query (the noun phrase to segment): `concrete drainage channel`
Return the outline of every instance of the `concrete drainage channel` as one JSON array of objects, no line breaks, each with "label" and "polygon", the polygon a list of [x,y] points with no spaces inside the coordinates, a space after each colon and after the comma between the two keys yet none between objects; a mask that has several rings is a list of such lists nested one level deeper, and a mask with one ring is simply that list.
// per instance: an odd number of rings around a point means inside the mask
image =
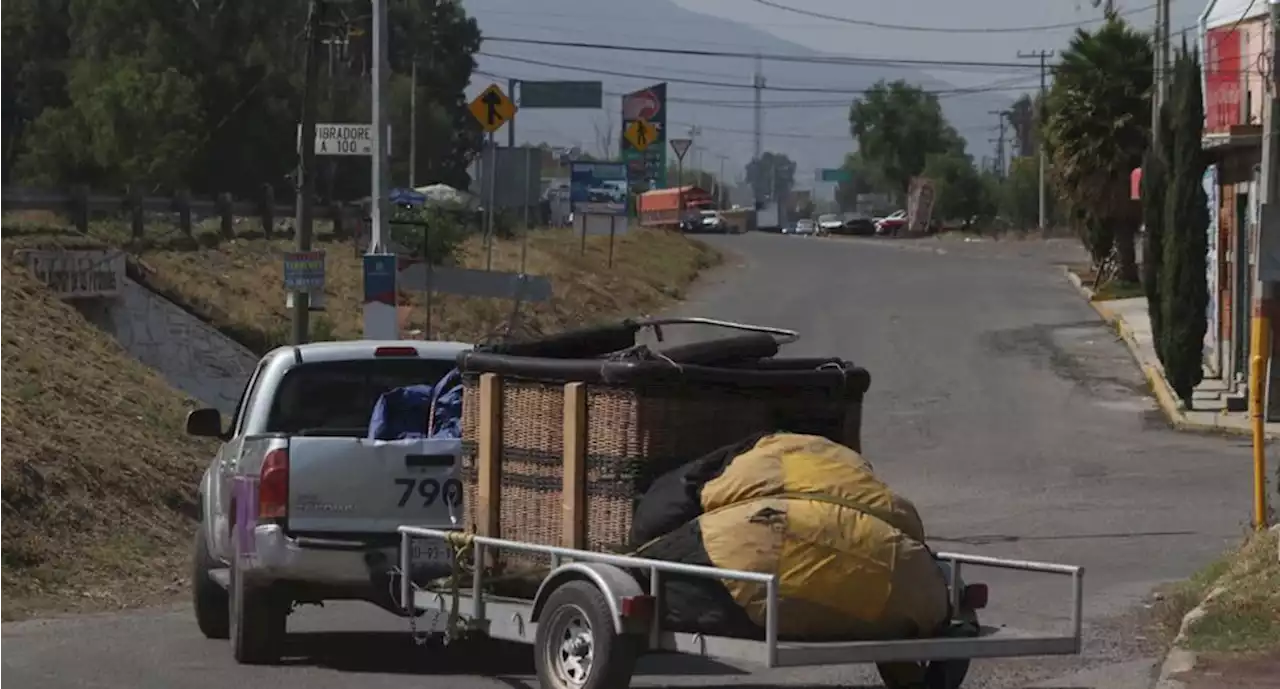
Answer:
[{"label": "concrete drainage channel", "polygon": [[75,307],[92,323],[114,337],[129,354],[162,375],[171,385],[204,403],[219,409],[225,415],[231,415],[247,380],[258,360],[254,353],[177,305],[128,277],[123,277],[118,296],[108,299],[78,300]]}]

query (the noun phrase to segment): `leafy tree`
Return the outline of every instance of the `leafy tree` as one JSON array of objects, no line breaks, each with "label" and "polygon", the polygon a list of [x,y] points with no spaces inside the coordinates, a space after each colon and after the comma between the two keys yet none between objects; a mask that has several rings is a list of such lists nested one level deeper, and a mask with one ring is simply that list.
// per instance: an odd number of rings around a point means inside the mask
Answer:
[{"label": "leafy tree", "polygon": [[1188,53],[1185,42],[1177,60],[1174,73],[1175,84],[1173,109],[1171,113],[1173,149],[1170,165],[1172,180],[1167,198],[1160,283],[1162,314],[1164,369],[1171,387],[1187,407],[1191,407],[1193,390],[1203,379],[1203,342],[1207,326],[1206,311],[1209,297],[1206,278],[1208,207],[1202,181],[1206,163],[1202,147],[1203,121],[1204,116],[1198,55]]},{"label": "leafy tree", "polygon": [[1016,154],[1020,156],[1033,156],[1038,155],[1039,147],[1039,133],[1041,100],[1038,95],[1034,98],[1024,93],[1010,108],[1008,118],[1014,129],[1014,138]]},{"label": "leafy tree", "polygon": [[758,160],[751,161],[746,167],[746,180],[757,192],[757,197],[766,201],[777,201],[787,198],[794,187],[795,180],[796,164],[785,154],[770,152],[764,152]]},{"label": "leafy tree", "polygon": [[4,147],[3,152],[3,182],[9,185],[12,168],[20,153],[27,149],[24,141],[34,120],[47,108],[61,108],[67,104],[65,72],[63,66],[70,49],[68,0],[11,0],[5,4],[2,18],[3,30],[3,55],[0,66],[2,70]]},{"label": "leafy tree", "polygon": [[[12,169],[19,182],[63,186],[80,183],[118,188],[131,183],[150,184],[156,191],[186,187],[197,193],[228,191],[243,196],[257,194],[265,183],[281,188],[291,177],[297,162],[295,131],[301,109],[307,2],[158,2],[154,0],[14,0],[4,11],[4,116],[6,181]],[[389,4],[393,175],[405,179],[408,164],[410,71],[418,62],[418,171],[422,180],[468,187],[467,164],[479,148],[481,134],[465,108],[464,89],[470,78],[479,44],[478,27],[452,0],[392,0]],[[367,8],[330,3],[320,39],[341,39],[321,47],[320,118],[329,121],[367,121],[370,110],[368,78],[371,33]],[[325,187],[344,199],[367,195],[369,179],[367,160],[321,159]]]},{"label": "leafy tree", "polygon": [[1129,198],[1129,173],[1140,164],[1146,146],[1150,115],[1149,95],[1152,83],[1152,54],[1148,36],[1133,29],[1112,10],[1106,14],[1106,22],[1095,31],[1078,30],[1062,57],[1048,98],[1044,137],[1053,161],[1052,169],[1061,193],[1069,202],[1080,225],[1087,229],[1086,242],[1097,264],[1105,260],[1114,246],[1117,255],[1119,280],[1135,283],[1139,281],[1134,239],[1138,218],[1137,208]]},{"label": "leafy tree", "polygon": [[[1036,227],[1039,221],[1039,161],[1037,157],[1021,156],[1011,159],[1009,171],[999,192],[999,202],[1000,212],[1007,217],[1014,227],[1025,230]],[[1052,194],[1047,194],[1047,200],[1052,199]]]},{"label": "leafy tree", "polygon": [[1159,359],[1164,362],[1163,348],[1165,336],[1163,325],[1164,300],[1161,295],[1161,280],[1169,172],[1169,163],[1172,152],[1173,135],[1169,128],[1170,113],[1167,104],[1161,108],[1158,125],[1160,129],[1160,146],[1150,144],[1142,162],[1141,197],[1145,232],[1143,250],[1143,286],[1147,300],[1154,345]]},{"label": "leafy tree", "polygon": [[849,181],[842,181],[838,183],[835,192],[836,199],[841,209],[849,211],[855,210],[858,206],[857,199],[858,195],[873,193],[882,193],[890,191],[884,180],[880,177],[880,170],[872,163],[855,151],[846,155],[842,168],[850,173]]},{"label": "leafy tree", "polygon": [[852,135],[858,143],[860,157],[876,168],[880,177],[897,194],[905,199],[911,179],[922,171],[929,157],[936,154],[963,154],[965,142],[947,122],[936,96],[900,80],[889,83],[881,80],[852,104],[849,117]]},{"label": "leafy tree", "polygon": [[994,200],[969,156],[955,153],[930,155],[921,174],[935,184],[935,198],[932,217],[941,222],[959,220],[966,224],[974,217],[988,217],[994,213]]}]

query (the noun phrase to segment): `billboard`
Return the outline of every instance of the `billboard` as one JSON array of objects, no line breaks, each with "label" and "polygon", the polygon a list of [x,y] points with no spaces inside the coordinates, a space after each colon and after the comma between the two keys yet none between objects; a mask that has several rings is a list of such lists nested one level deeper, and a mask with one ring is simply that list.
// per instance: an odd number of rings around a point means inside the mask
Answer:
[{"label": "billboard", "polygon": [[657,133],[656,139],[648,142],[643,150],[637,149],[625,135],[621,137],[620,149],[623,162],[627,165],[628,178],[632,187],[642,186],[643,190],[667,187],[667,151],[666,116],[667,84],[663,82],[626,95],[622,97],[622,119],[620,132],[625,133],[635,120],[644,120],[653,125]]},{"label": "billboard", "polygon": [[584,214],[627,215],[629,192],[627,164],[620,162],[575,161],[570,163],[570,194],[571,208],[575,216]]},{"label": "billboard", "polygon": [[1206,57],[1203,68],[1205,88],[1204,101],[1206,134],[1228,132],[1231,126],[1242,123],[1241,108],[1242,42],[1241,32],[1233,25],[1209,30],[1206,35]]}]

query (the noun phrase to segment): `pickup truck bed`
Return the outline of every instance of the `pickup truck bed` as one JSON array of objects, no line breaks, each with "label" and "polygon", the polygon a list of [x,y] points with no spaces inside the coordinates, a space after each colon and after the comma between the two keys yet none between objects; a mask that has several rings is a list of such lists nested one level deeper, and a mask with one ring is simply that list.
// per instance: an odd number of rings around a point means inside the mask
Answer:
[{"label": "pickup truck bed", "polygon": [[[416,341],[387,342],[355,341],[278,348],[262,358],[247,384],[228,429],[215,409],[195,410],[188,418],[188,432],[224,441],[201,483],[202,520],[194,545],[193,584],[197,622],[208,637],[231,638],[236,658],[243,662],[273,662],[278,656],[288,613],[295,604],[337,599],[364,599],[399,614],[403,609],[393,594],[397,572],[397,526],[408,522],[447,530],[461,527],[463,487],[459,478],[460,438],[422,435],[384,439],[369,438],[370,421],[379,397],[395,388],[437,384],[454,368],[457,355],[470,348],[466,344]],[[412,579],[425,580],[449,573],[452,553],[443,544],[425,540],[414,552]],[[427,431],[424,412],[420,431]]]}]

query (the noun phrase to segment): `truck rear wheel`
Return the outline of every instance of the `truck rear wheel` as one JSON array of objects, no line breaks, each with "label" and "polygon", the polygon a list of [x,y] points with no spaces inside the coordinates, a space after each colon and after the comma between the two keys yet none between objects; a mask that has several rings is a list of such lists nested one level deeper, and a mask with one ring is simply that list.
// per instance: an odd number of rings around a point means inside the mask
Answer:
[{"label": "truck rear wheel", "polygon": [[247,581],[239,562],[241,558],[238,535],[233,535],[232,548],[231,582],[228,599],[230,626],[230,639],[235,660],[242,664],[273,664],[278,662],[282,656],[286,633],[286,620],[292,603],[268,586],[253,586]]},{"label": "truck rear wheel", "polygon": [[211,571],[221,564],[211,556],[208,550],[207,531],[202,523],[196,530],[193,547],[192,593],[195,616],[199,628],[206,638],[215,639],[225,639],[229,637],[230,618],[227,591],[209,576]]}]

